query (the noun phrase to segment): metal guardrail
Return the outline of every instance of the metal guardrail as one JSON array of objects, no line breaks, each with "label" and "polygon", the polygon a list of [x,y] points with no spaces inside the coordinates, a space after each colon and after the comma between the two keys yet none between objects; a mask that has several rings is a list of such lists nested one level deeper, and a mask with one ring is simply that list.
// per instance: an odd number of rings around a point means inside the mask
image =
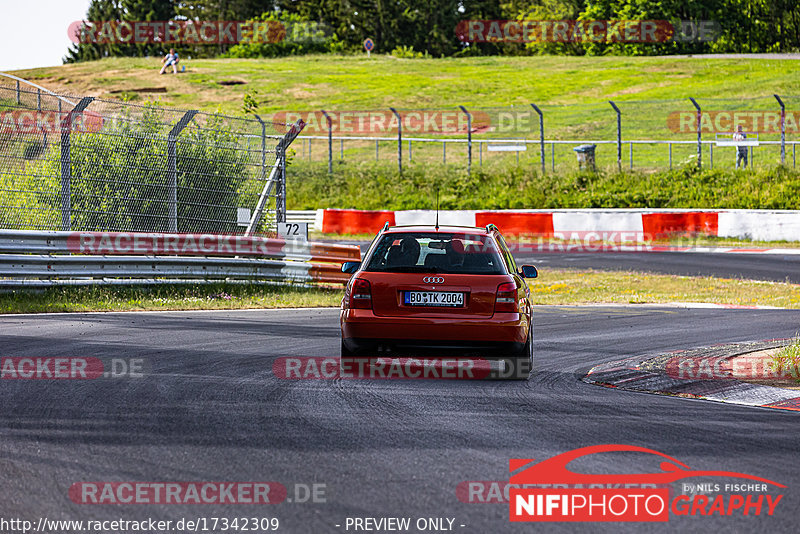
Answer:
[{"label": "metal guardrail", "polygon": [[312,226],[316,224],[316,218],[317,210],[287,210],[286,215],[286,222],[297,223],[306,223]]},{"label": "metal guardrail", "polygon": [[266,280],[300,283],[347,281],[349,275],[341,272],[341,262],[360,259],[360,250],[358,246],[292,241],[260,237],[230,235],[103,232],[44,232],[0,230],[0,286],[10,287],[59,285],[84,283],[109,284],[139,283],[143,280],[161,281]]}]

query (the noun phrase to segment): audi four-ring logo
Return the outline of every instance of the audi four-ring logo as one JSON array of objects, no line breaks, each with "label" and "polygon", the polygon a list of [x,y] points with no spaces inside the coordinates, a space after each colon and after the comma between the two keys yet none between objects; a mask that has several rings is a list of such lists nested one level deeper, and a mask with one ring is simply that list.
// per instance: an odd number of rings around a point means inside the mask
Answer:
[{"label": "audi four-ring logo", "polygon": [[427,277],[423,278],[423,283],[432,284],[440,283],[444,283],[444,278],[442,277]]}]

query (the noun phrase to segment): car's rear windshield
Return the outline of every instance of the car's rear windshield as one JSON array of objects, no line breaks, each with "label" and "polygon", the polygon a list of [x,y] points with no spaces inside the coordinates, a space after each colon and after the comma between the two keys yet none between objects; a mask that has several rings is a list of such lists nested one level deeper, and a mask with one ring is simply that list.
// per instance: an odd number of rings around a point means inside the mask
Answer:
[{"label": "car's rear windshield", "polygon": [[373,272],[417,272],[479,274],[505,274],[505,268],[500,255],[492,239],[484,235],[461,233],[440,233],[396,233],[386,234],[381,237],[375,247],[365,270]]}]

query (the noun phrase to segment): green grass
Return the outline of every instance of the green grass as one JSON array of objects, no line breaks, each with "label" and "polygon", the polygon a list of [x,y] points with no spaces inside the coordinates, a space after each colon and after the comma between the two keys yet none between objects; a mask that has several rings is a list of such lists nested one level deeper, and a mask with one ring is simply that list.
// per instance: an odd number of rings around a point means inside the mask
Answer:
[{"label": "green grass", "polygon": [[40,292],[25,290],[0,293],[0,313],[88,312],[94,311],[193,310],[308,307],[337,306],[341,302],[342,290],[338,288],[309,288],[293,286],[262,285],[258,284],[238,285],[221,283],[213,285],[128,287],[53,287]]},{"label": "green grass", "polygon": [[440,189],[439,204],[441,209],[580,208],[687,208],[800,209],[800,171],[781,167],[751,171],[706,170],[699,172],[691,167],[653,173],[637,172],[563,173],[542,175],[530,166],[504,165],[474,169],[470,177],[464,167],[421,164],[407,168],[401,177],[396,168],[388,164],[378,165],[362,163],[358,165],[342,165],[331,177],[322,165],[298,164],[287,171],[287,202],[290,209],[341,208],[402,210],[407,209],[434,209],[436,204],[435,187]]},{"label": "green grass", "polygon": [[[97,311],[144,311],[286,308],[291,307],[334,307],[340,304],[343,291],[341,287],[306,288],[293,286],[216,284],[191,286],[109,287],[70,287],[50,288],[41,292],[21,291],[0,293],[0,313],[86,312]],[[771,306],[800,309],[800,284],[667,275],[627,271],[605,272],[590,270],[541,269],[539,278],[530,281],[532,301],[537,305],[612,304],[660,304],[696,302]]]},{"label": "green grass", "polygon": [[630,304],[699,303],[711,303],[750,306],[771,306],[796,309],[800,308],[800,285],[781,282],[770,282],[709,277],[695,277],[655,274],[631,271],[606,272],[590,270],[542,269],[539,278],[530,282],[532,302],[537,305],[601,303]]},{"label": "green grass", "polygon": [[792,343],[778,351],[772,355],[772,365],[774,370],[780,372],[785,371],[793,376],[796,382],[800,382],[800,376],[797,374],[800,373],[800,337],[795,337]]},{"label": "green grass", "polygon": [[[545,112],[545,135],[547,139],[580,140],[616,140],[616,117],[607,100],[614,100],[622,110],[622,140],[642,139],[684,142],[672,145],[672,162],[676,168],[696,157],[695,134],[673,131],[667,123],[674,112],[694,112],[688,96],[695,97],[705,110],[750,110],[779,111],[773,94],[781,94],[790,112],[800,109],[800,96],[795,98],[800,62],[784,60],[665,57],[571,57],[563,56],[400,59],[389,56],[361,56],[313,55],[271,59],[186,59],[187,72],[177,75],[158,75],[158,58],[118,58],[15,72],[53,90],[111,98],[132,98],[137,104],[155,99],[170,107],[216,111],[241,117],[243,98],[248,91],[258,104],[257,111],[264,118],[281,111],[389,109],[417,109],[454,110],[461,104],[476,113],[485,110],[494,125],[500,124],[499,108],[529,117],[529,123],[516,122],[511,130],[475,132],[474,139],[509,138],[539,139],[538,120],[528,104],[537,103]],[[633,145],[633,169],[648,172],[669,168],[670,153],[667,144]],[[546,148],[547,167],[561,174],[575,171],[577,166],[572,143]],[[293,144],[295,163],[306,162],[324,167],[327,156],[327,141],[314,139],[310,148],[302,138]],[[345,167],[358,163],[375,165],[374,142],[346,141],[343,146]],[[442,160],[441,144],[416,142],[410,162],[407,144],[404,148],[405,165],[411,167],[422,163],[439,164]],[[709,167],[713,149],[714,168],[733,169],[735,149],[704,146],[704,167]],[[515,154],[479,152],[477,143],[473,148],[473,165],[515,165]],[[600,144],[597,149],[597,164],[604,172],[617,167],[617,150],[614,144]],[[755,149],[755,167],[771,166],[780,161],[779,146],[763,145]],[[397,160],[396,142],[384,141],[379,144],[379,162],[390,165]],[[447,149],[447,163],[466,164],[466,144],[451,144]],[[539,169],[539,148],[533,145],[519,157],[521,165]],[[630,167],[630,145],[622,146],[622,166]],[[775,141],[780,137],[775,134],[761,134],[761,141]],[[222,86],[219,81],[240,80],[245,85]],[[788,128],[787,141],[797,140],[797,129]],[[787,160],[792,166],[794,152],[789,144]],[[714,141],[714,134],[703,134],[706,141]],[[334,151],[338,160],[340,146],[335,142]],[[416,133],[416,137],[437,135]]]},{"label": "green grass", "polygon": [[[409,60],[377,55],[368,59],[362,56],[317,55],[270,59],[186,59],[187,73],[158,76],[158,58],[118,58],[46,68],[15,71],[17,75],[73,92],[109,95],[153,86],[166,87],[167,91],[160,99],[173,105],[212,110],[219,104],[226,112],[240,112],[243,93],[248,89],[257,89],[263,111],[290,109],[357,109],[385,107],[391,105],[407,107],[452,107],[458,104],[477,107],[540,104],[606,103],[609,98],[619,101],[686,98],[733,98],[795,93],[800,66],[796,61],[752,59],[641,57],[577,57],[555,56],[521,57],[489,57]],[[246,81],[247,85],[222,87],[217,82],[231,79]]]},{"label": "green grass", "polygon": [[[513,106],[528,113],[533,102],[544,109],[546,137],[566,139],[615,138],[616,117],[607,100],[615,100],[623,111],[623,139],[657,139],[692,140],[692,134],[674,134],[666,125],[671,111],[693,111],[688,97],[693,96],[707,109],[750,109],[779,110],[772,94],[783,94],[789,110],[798,108],[800,100],[785,96],[797,93],[796,84],[800,70],[799,62],[783,60],[662,57],[569,57],[563,56],[400,59],[389,56],[354,56],[316,55],[269,59],[208,59],[186,60],[187,72],[177,75],[158,75],[158,58],[118,58],[15,72],[55,90],[117,98],[124,96],[141,101],[157,99],[171,106],[240,115],[244,94],[250,90],[258,104],[258,112],[265,116],[277,111],[387,109],[390,105],[402,109],[434,108],[451,110],[462,104],[470,109]],[[538,121],[533,121],[514,136],[538,137]],[[219,81],[240,80],[246,85],[222,86]]]}]

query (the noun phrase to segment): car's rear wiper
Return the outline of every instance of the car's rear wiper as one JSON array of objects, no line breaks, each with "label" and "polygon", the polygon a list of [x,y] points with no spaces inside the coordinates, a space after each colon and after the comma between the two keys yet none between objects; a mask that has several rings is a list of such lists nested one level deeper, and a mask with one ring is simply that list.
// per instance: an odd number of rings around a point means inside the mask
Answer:
[{"label": "car's rear wiper", "polygon": [[399,272],[422,273],[436,273],[440,272],[437,267],[415,266],[399,266],[395,267],[388,267],[382,270],[386,272]]}]

